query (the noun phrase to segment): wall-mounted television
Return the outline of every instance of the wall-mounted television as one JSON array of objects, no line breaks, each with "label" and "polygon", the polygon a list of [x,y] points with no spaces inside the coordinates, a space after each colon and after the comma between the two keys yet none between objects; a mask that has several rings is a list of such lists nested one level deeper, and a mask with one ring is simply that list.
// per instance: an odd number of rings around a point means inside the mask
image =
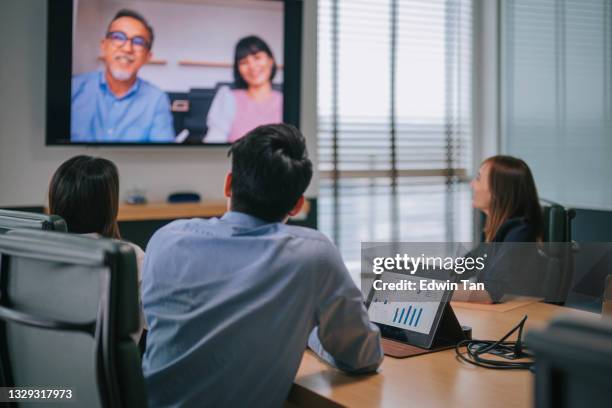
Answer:
[{"label": "wall-mounted television", "polygon": [[263,124],[283,122],[299,126],[302,28],[302,0],[48,0],[47,108],[46,145],[197,146],[225,146],[232,143],[253,128]]}]

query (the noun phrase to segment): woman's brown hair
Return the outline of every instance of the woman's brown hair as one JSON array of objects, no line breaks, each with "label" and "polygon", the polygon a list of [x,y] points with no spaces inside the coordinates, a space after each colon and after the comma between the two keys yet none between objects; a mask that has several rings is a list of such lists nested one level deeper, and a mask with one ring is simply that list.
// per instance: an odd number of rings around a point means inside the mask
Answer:
[{"label": "woman's brown hair", "polygon": [[56,171],[51,180],[49,190],[49,209],[52,214],[61,216],[66,221],[69,232],[82,234],[89,233],[97,233],[105,237],[119,239],[120,235],[117,220],[119,197],[119,178],[117,168],[113,162],[102,158],[79,155],[64,162]]},{"label": "woman's brown hair", "polygon": [[491,196],[490,210],[484,227],[485,239],[488,243],[493,241],[501,225],[510,218],[524,217],[534,231],[536,240],[541,241],[543,233],[543,219],[538,195],[533,176],[527,164],[522,160],[511,156],[497,155],[484,160],[483,165],[488,163],[490,167],[488,183]]}]

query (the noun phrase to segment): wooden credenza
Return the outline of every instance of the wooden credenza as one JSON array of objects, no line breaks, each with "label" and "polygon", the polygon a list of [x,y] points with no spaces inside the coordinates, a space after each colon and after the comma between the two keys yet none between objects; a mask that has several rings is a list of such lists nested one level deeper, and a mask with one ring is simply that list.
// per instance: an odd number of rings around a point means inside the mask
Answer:
[{"label": "wooden credenza", "polygon": [[227,202],[224,200],[212,200],[196,203],[165,203],[165,202],[141,204],[123,204],[119,205],[118,221],[122,222],[133,221],[171,220],[185,218],[194,218],[199,217],[203,218],[218,217],[224,214],[227,210]]}]

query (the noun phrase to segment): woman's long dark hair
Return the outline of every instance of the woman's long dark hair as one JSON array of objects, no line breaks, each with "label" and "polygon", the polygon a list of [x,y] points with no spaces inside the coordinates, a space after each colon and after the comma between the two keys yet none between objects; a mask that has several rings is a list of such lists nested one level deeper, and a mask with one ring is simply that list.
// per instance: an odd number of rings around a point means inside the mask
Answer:
[{"label": "woman's long dark hair", "polygon": [[271,50],[264,40],[257,36],[252,35],[243,38],[236,44],[233,68],[234,86],[237,89],[247,89],[248,85],[241,76],[238,68],[240,60],[249,56],[263,51],[273,60],[273,64],[269,80],[272,82],[277,70],[277,65],[275,59]]},{"label": "woman's long dark hair", "polygon": [[511,218],[524,217],[533,229],[537,240],[541,240],[543,235],[543,218],[538,195],[533,176],[527,164],[523,160],[510,156],[498,155],[486,159],[483,163],[490,164],[489,178],[488,182],[491,195],[491,201],[489,213],[484,227],[485,239],[488,243],[493,241],[496,234],[503,223]]},{"label": "woman's long dark hair", "polygon": [[69,232],[82,234],[89,233],[97,233],[105,237],[119,239],[120,235],[117,223],[119,196],[119,181],[118,170],[114,163],[106,159],[80,155],[64,162],[56,171],[51,180],[49,190],[49,209],[51,214],[59,215],[66,221]]}]

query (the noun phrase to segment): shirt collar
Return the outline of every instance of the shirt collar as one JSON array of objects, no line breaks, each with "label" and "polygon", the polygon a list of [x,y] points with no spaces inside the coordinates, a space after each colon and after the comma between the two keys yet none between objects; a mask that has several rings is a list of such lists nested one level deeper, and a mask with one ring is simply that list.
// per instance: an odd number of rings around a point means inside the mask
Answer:
[{"label": "shirt collar", "polygon": [[234,224],[239,224],[240,226],[253,228],[261,226],[269,223],[268,221],[261,219],[245,213],[233,211],[227,211],[221,218],[221,220]]},{"label": "shirt collar", "polygon": [[99,84],[102,89],[106,91],[110,94],[117,99],[123,99],[128,97],[137,92],[140,86],[141,81],[139,77],[137,77],[135,82],[125,95],[119,98],[116,98],[114,94],[108,89],[108,85],[105,76],[105,72],[106,71],[102,70],[99,73]]}]

